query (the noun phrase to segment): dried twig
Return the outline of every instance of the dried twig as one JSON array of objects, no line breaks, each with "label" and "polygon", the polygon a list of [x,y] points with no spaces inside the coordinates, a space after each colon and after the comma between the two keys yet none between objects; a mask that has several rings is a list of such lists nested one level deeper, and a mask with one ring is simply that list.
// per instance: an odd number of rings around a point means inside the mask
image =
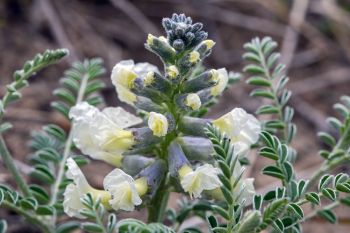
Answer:
[{"label": "dried twig", "polygon": [[296,0],[293,2],[293,6],[291,10],[289,18],[289,22],[290,26],[287,27],[286,30],[283,41],[281,51],[281,61],[287,66],[285,67],[289,67],[292,61],[293,56],[295,52],[296,47],[298,43],[298,32],[304,20],[309,2],[308,0]]},{"label": "dried twig", "polygon": [[133,20],[139,27],[142,30],[146,33],[153,33],[159,36],[159,32],[156,26],[136,7],[130,2],[126,0],[111,0],[111,3],[116,7],[121,10]]},{"label": "dried twig", "polygon": [[74,47],[70,41],[66,33],[60,20],[60,18],[56,11],[52,5],[51,0],[37,0],[42,11],[44,16],[45,16],[56,39],[60,46],[66,48],[70,51],[70,55],[68,58],[70,62],[78,60],[78,54]]}]

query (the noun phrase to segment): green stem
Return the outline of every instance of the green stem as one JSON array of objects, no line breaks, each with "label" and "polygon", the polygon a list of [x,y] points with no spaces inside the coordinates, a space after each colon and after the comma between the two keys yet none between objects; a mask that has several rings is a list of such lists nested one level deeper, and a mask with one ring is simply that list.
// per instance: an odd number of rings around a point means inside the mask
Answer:
[{"label": "green stem", "polygon": [[[348,160],[350,160],[350,156],[348,153],[338,158],[337,158],[333,160],[328,160],[324,161],[320,168],[311,176],[309,183],[308,183],[306,188],[308,188],[314,185],[324,173],[333,169],[344,162]],[[349,149],[350,145],[350,125],[349,123],[343,134],[338,141],[336,145],[333,149],[331,153],[331,154],[335,152],[340,149],[340,150],[344,150],[346,151]]]},{"label": "green stem", "polygon": [[6,200],[4,200],[1,204],[0,206],[2,206],[11,210],[23,216],[27,219],[27,221],[37,226],[45,233],[52,233],[53,231],[44,223],[34,215],[30,212],[22,209],[11,203]]},{"label": "green stem", "polygon": [[30,192],[29,188],[24,179],[17,168],[16,167],[14,163],[14,161],[9,151],[3,138],[2,134],[0,134],[0,153],[3,160],[3,161],[8,169],[11,173],[14,178],[15,181],[19,188],[22,192],[24,196],[28,197],[32,196],[31,192]]},{"label": "green stem", "polygon": [[155,222],[162,222],[164,218],[165,213],[169,197],[170,192],[168,189],[166,179],[167,181],[166,177],[164,180],[157,191],[149,206],[148,207],[148,223]]}]

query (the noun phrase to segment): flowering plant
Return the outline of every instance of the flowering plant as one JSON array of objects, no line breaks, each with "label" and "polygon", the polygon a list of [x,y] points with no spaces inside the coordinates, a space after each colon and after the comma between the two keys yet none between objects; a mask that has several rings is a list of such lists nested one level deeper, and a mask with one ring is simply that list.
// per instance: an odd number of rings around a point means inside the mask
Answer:
[{"label": "flowering plant", "polygon": [[[341,204],[350,205],[350,175],[342,173],[334,175],[327,174],[332,169],[350,159],[350,97],[344,96],[336,108],[344,117],[344,122],[332,117],[329,121],[340,133],[338,140],[326,133],[320,133],[321,138],[330,148],[319,153],[326,159],[319,170],[308,180],[298,179],[293,166],[297,154],[290,144],[296,132],[296,126],[292,122],[294,109],[287,105],[292,93],[284,88],[289,79],[283,73],[283,65],[278,63],[279,54],[273,51],[277,45],[271,38],[255,39],[244,46],[247,51],[243,56],[249,63],[244,70],[250,77],[246,82],[259,88],[252,91],[251,96],[266,98],[265,104],[256,111],[256,115],[268,115],[265,121],[261,121],[241,108],[235,108],[217,119],[208,119],[203,117],[225,89],[239,79],[239,75],[223,68],[206,70],[201,63],[211,52],[215,42],[209,39],[201,23],[193,23],[190,17],[175,14],[170,18],[164,18],[162,23],[167,37],[148,35],[145,47],[160,58],[164,65],[163,71],[148,63],[135,63],[131,60],[122,61],[116,64],[111,73],[111,80],[121,101],[135,108],[138,115],[130,113],[120,107],[107,107],[101,110],[95,107],[104,101],[97,93],[105,86],[98,78],[104,71],[98,58],[75,63],[62,80],[62,86],[53,93],[60,99],[51,105],[72,122],[72,127],[68,134],[60,127],[52,124],[44,127],[43,131],[34,133],[31,145],[33,152],[30,159],[33,164],[32,177],[41,182],[37,184],[27,184],[17,169],[1,135],[12,126],[8,123],[1,124],[0,151],[4,163],[12,174],[19,188],[18,192],[6,185],[0,185],[0,205],[21,214],[31,223],[45,232],[69,232],[79,227],[87,232],[203,232],[197,227],[183,227],[183,222],[193,214],[204,220],[211,232],[260,232],[266,229],[276,232],[300,232],[302,222],[319,215],[333,223],[337,221],[332,209]],[[20,97],[19,89],[27,85],[27,79],[38,70],[59,60],[68,53],[65,49],[47,52],[26,63],[23,69],[15,72],[14,82],[7,86],[7,92],[0,103],[0,116],[2,120],[7,105]],[[262,174],[279,179],[282,185],[265,193],[256,193],[254,186],[254,178],[248,177],[245,169],[249,164],[249,153],[257,147],[259,155],[270,159],[272,164],[263,168]],[[100,188],[91,187],[80,167],[88,162],[87,157],[93,160],[100,160],[114,167],[104,178]],[[148,223],[134,219],[117,220],[116,213],[144,208],[148,210]],[[181,202],[179,210],[166,209],[170,192],[182,193],[188,197]],[[313,210],[306,216],[302,208],[310,204]],[[65,221],[60,217],[65,214],[80,221]],[[0,224],[0,232],[5,232],[7,223],[3,219]],[[321,199],[329,200],[330,205],[321,205]],[[316,181],[319,186],[314,190]]]}]

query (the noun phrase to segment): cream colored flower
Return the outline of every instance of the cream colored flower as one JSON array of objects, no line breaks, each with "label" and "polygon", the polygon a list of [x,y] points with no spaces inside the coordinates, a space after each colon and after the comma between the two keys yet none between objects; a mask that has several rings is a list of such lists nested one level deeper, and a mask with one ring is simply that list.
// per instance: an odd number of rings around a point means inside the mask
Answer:
[{"label": "cream colored flower", "polygon": [[66,174],[67,178],[72,179],[74,183],[72,183],[67,186],[63,195],[64,195],[63,207],[66,214],[71,217],[75,217],[83,219],[86,216],[81,215],[79,211],[83,209],[84,207],[80,200],[85,194],[90,193],[94,199],[100,198],[103,205],[108,206],[108,202],[110,198],[110,194],[103,190],[97,190],[90,186],[86,179],[84,175],[76,163],[71,157],[67,161],[67,165],[68,169]]},{"label": "cream colored flower", "polygon": [[106,108],[101,112],[96,108],[84,102],[77,105],[72,108],[69,115],[73,120],[73,140],[76,145],[83,153],[88,155],[95,159],[102,160],[113,165],[119,167],[121,164],[122,158],[122,153],[131,147],[134,143],[133,135],[131,131],[125,130],[127,128],[138,124],[142,122],[142,120],[121,108],[120,107],[114,108]]},{"label": "cream colored flower", "polygon": [[176,66],[173,65],[168,67],[167,66],[166,71],[168,76],[172,79],[176,78],[179,74],[179,72]]},{"label": "cream colored flower", "polygon": [[150,112],[150,114],[148,120],[148,125],[149,127],[152,131],[155,136],[161,137],[166,135],[168,131],[168,122],[167,118],[163,115],[159,113],[154,112]]},{"label": "cream colored flower", "polygon": [[247,113],[246,111],[241,108],[234,108],[232,111],[217,119],[212,122],[215,126],[219,128],[219,130],[227,135],[231,140],[234,146],[235,153],[240,155],[246,153],[250,148],[250,146],[258,141],[261,130],[261,125],[259,121],[252,115]]},{"label": "cream colored flower", "polygon": [[115,169],[105,177],[103,184],[105,189],[109,191],[112,197],[109,203],[113,209],[118,210],[133,211],[136,205],[141,205],[142,201],[136,187],[134,179],[132,177],[125,173],[120,169]]},{"label": "cream colored flower", "polygon": [[200,58],[200,56],[199,52],[195,51],[192,51],[189,55],[189,61],[194,64],[198,62]]},{"label": "cream colored flower", "polygon": [[216,168],[209,164],[206,164],[199,167],[194,171],[188,166],[186,165],[179,170],[179,175],[182,186],[185,192],[188,192],[190,196],[196,198],[200,197],[203,190],[212,190],[221,186],[222,184],[218,177],[220,170]]},{"label": "cream colored flower", "polygon": [[200,42],[206,45],[207,49],[211,49],[215,44],[216,43],[212,40],[208,39],[209,40],[205,40],[202,42]]},{"label": "cream colored flower", "polygon": [[122,101],[127,103],[133,105],[137,98],[135,94],[130,91],[134,84],[134,81],[137,77],[144,76],[150,71],[158,72],[157,67],[148,63],[140,63],[134,64],[134,60],[123,60],[115,65],[112,71],[111,78],[113,85],[115,85],[118,94],[118,98]]},{"label": "cream colored flower", "polygon": [[200,98],[197,94],[193,93],[187,95],[185,101],[185,105],[189,107],[193,110],[198,110],[201,106],[201,102]]},{"label": "cream colored flower", "polygon": [[211,95],[216,96],[220,95],[225,89],[228,83],[228,73],[226,69],[224,68],[223,68],[216,70],[217,72],[217,78],[218,82],[217,85],[216,85],[210,89],[211,93]]}]

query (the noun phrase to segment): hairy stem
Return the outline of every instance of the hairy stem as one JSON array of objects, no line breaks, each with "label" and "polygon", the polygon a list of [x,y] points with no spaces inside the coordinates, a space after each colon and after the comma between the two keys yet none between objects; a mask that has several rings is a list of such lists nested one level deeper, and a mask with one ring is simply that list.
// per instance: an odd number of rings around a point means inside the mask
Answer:
[{"label": "hairy stem", "polygon": [[0,153],[4,163],[12,175],[15,181],[19,188],[22,192],[24,196],[29,197],[31,196],[31,192],[30,192],[29,188],[24,179],[17,168],[14,163],[14,161],[9,151],[3,138],[2,134],[0,134]]},{"label": "hairy stem", "polygon": [[[312,187],[319,179],[323,174],[333,169],[341,164],[346,161],[350,161],[350,154],[346,153],[348,154],[343,155],[340,157],[332,160],[328,160],[324,161],[320,168],[312,175],[308,184],[307,183],[307,188]],[[343,134],[338,141],[336,145],[333,149],[331,153],[331,154],[335,152],[340,149],[343,150],[347,151],[349,149],[350,145],[350,123],[349,125],[345,130]]]},{"label": "hairy stem", "polygon": [[32,213],[28,211],[24,210],[9,202],[5,200],[1,203],[0,207],[1,206],[2,206],[15,212],[23,216],[27,219],[27,221],[37,226],[45,233],[52,233],[53,231],[44,223],[39,219]]}]

